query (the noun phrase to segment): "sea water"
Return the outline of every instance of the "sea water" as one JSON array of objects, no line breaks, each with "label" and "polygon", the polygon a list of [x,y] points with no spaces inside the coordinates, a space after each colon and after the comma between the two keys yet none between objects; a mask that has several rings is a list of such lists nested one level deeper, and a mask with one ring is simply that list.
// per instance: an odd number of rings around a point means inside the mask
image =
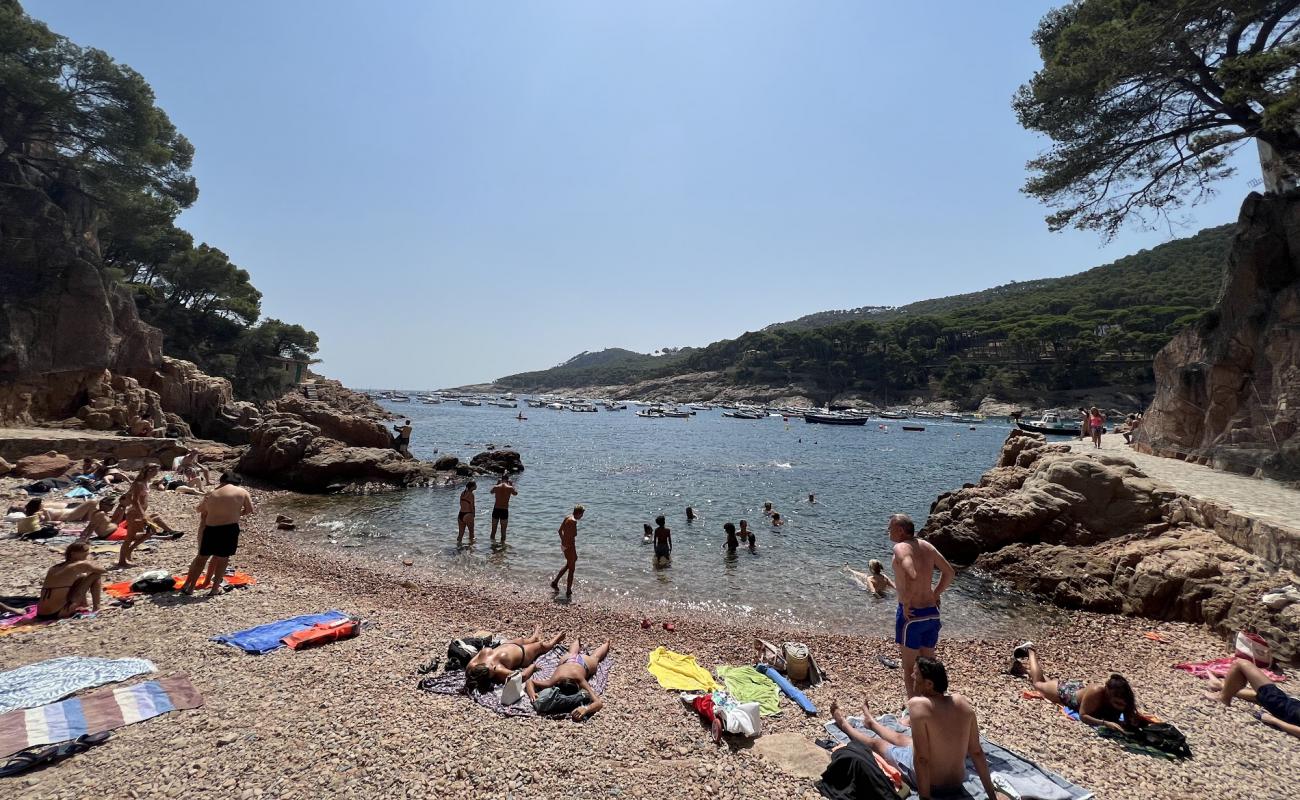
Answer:
[{"label": "sea water", "polygon": [[[925,420],[923,432],[904,432],[898,420],[871,420],[864,427],[809,424],[798,418],[730,419],[713,409],[686,419],[646,419],[627,411],[584,413],[529,408],[467,407],[451,401],[440,405],[392,404],[386,407],[413,420],[412,455],[427,460],[450,454],[466,461],[489,446],[519,450],[526,470],[516,478],[506,547],[494,546],[489,537],[493,477],[478,478],[476,540],[472,546],[456,547],[456,519],[460,486],[413,490],[370,496],[333,496],[293,499],[286,510],[299,520],[298,536],[311,543],[436,564],[443,569],[491,578],[502,585],[545,586],[563,563],[556,529],[575,504],[585,504],[586,514],[579,524],[576,598],[615,598],[644,608],[650,616],[684,615],[693,609],[850,633],[892,633],[895,602],[867,594],[843,569],[846,564],[865,572],[872,557],[889,566],[888,516],[909,513],[921,526],[935,497],[976,479],[992,464],[1009,429],[1005,424],[971,425]],[[1056,617],[1055,613],[965,572],[944,598],[945,632],[960,636],[1016,636]],[[665,515],[673,540],[671,565],[655,565],[651,545],[643,542],[643,524]],[[723,523],[745,519],[756,533],[757,552],[726,553]],[[768,500],[787,522],[774,528],[761,509]],[[687,523],[686,506],[693,507],[698,517]]]}]

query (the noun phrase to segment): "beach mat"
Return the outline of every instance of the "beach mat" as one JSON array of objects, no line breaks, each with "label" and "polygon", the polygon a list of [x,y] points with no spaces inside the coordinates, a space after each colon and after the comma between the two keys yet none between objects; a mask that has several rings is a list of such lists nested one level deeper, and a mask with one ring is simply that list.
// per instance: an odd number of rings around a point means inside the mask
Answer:
[{"label": "beach mat", "polygon": [[[500,698],[502,687],[495,687],[491,692],[481,692],[475,687],[468,692],[468,697],[476,703],[501,715],[520,717],[540,717],[525,694],[515,704],[508,706],[503,705]],[[465,671],[455,670],[422,679],[419,684],[419,689],[436,694],[465,696]],[[544,678],[551,676],[568,652],[566,647],[558,646],[536,658],[537,669],[536,676]],[[612,665],[612,658],[608,656],[598,665],[597,674],[588,681],[594,691],[603,696]]]},{"label": "beach mat", "polygon": [[18,709],[32,708],[54,702],[79,691],[125,680],[138,675],[156,671],[156,666],[148,660],[136,658],[111,659],[95,657],[67,656],[38,662],[0,673],[0,714]]},{"label": "beach mat", "polygon": [[[1234,655],[1202,662],[1192,662],[1173,665],[1174,669],[1187,672],[1196,677],[1205,679],[1212,678],[1224,679],[1237,659]],[[1264,669],[1263,671],[1271,681],[1278,683],[1286,681],[1287,676]]]},{"label": "beach mat", "polygon": [[[113,597],[119,599],[128,598],[138,594],[130,589],[135,579],[104,585],[103,591]],[[242,572],[238,572],[224,576],[225,585],[238,587],[252,585],[257,582],[252,576]],[[178,574],[173,576],[175,590],[180,590],[184,585],[187,576]],[[195,591],[207,590],[208,586],[207,576],[205,573],[196,583]],[[114,545],[114,551],[118,547]]]},{"label": "beach mat", "polygon": [[[1090,800],[1095,796],[1092,792],[1016,753],[1000,746],[981,736],[981,744],[985,752],[991,774],[1000,774],[1014,786],[1032,784],[1038,787],[1036,792],[1025,793],[1034,796],[1050,795],[1053,791],[1063,800]],[[972,800],[989,800],[968,758],[967,765],[967,777],[963,787]],[[851,740],[834,722],[827,722],[824,726],[829,736],[839,744],[846,744]],[[902,733],[908,731],[893,715],[887,714],[877,718],[878,723]],[[861,716],[847,718],[850,725],[872,736],[876,735],[865,726]],[[905,772],[908,781],[914,785],[915,777]]]},{"label": "beach mat", "polygon": [[177,710],[198,708],[203,705],[203,699],[185,675],[178,674],[135,685],[99,689],[83,697],[76,697],[49,705],[12,711],[0,716],[0,757],[6,757],[30,747],[67,741],[83,735],[108,731]]},{"label": "beach mat", "polygon": [[331,623],[348,619],[348,615],[338,610],[333,610],[319,614],[305,615],[277,621],[223,635],[214,636],[210,640],[231,645],[251,654],[263,654],[284,647],[283,638],[297,632],[310,628],[319,623]]}]

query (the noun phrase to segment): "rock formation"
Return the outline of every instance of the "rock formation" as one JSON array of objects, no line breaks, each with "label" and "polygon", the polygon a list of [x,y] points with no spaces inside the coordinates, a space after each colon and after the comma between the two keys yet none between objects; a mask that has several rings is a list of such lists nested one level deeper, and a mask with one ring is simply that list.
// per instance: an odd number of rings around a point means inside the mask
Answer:
[{"label": "rock formation", "polygon": [[1274,588],[1297,582],[1295,571],[1300,568],[1300,536],[1253,521],[1206,501],[1182,497],[1148,478],[1128,460],[1114,455],[1070,452],[1068,446],[1048,444],[1043,436],[1012,430],[995,467],[983,475],[978,484],[939,496],[921,533],[954,563],[970,564],[1019,590],[1041,595],[1064,607],[1203,623],[1220,632],[1253,629],[1270,641],[1280,659],[1293,660],[1300,651],[1300,604],[1264,605],[1260,598]]},{"label": "rock formation", "polygon": [[518,474],[524,469],[520,455],[516,450],[487,450],[472,457],[469,465],[485,472],[499,475],[504,474]]},{"label": "rock formation", "polygon": [[1200,461],[1221,469],[1300,481],[1300,197],[1251,194],[1242,206],[1218,306],[1200,326],[1183,331],[1156,356],[1154,367],[1158,389],[1137,437],[1138,446],[1148,452]]}]

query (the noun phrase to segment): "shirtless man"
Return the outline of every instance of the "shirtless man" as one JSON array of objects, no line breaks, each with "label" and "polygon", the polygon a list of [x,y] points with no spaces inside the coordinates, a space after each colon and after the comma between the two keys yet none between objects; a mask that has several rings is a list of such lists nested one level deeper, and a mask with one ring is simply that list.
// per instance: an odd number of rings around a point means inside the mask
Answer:
[{"label": "shirtless man", "polygon": [[412,429],[411,420],[406,419],[402,425],[392,427],[396,433],[395,442],[395,449],[403,455],[409,456],[409,446]]},{"label": "shirtless man", "polygon": [[141,469],[130,485],[124,497],[123,504],[124,516],[127,523],[126,537],[122,543],[116,568],[125,568],[133,566],[129,558],[135,549],[154,534],[147,524],[148,517],[149,485],[159,471],[158,465],[147,465]]},{"label": "shirtless man", "polygon": [[753,532],[748,526],[748,521],[743,519],[739,521],[738,538],[743,542],[747,541],[749,550],[756,553],[756,540]]},{"label": "shirtless man", "polygon": [[603,700],[587,681],[596,675],[600,663],[608,654],[611,645],[607,640],[591,655],[582,655],[579,641],[574,640],[567,654],[549,678],[532,678],[538,667],[534,663],[524,670],[525,690],[535,709],[539,714],[548,715],[567,713],[573,721],[580,721],[603,708]]},{"label": "shirtless man", "polygon": [[502,475],[495,486],[490,490],[494,497],[494,505],[491,522],[491,538],[496,539],[498,524],[500,524],[501,540],[503,545],[506,540],[506,532],[508,524],[510,498],[519,494],[507,475]]},{"label": "shirtless man", "polygon": [[208,492],[198,504],[200,517],[198,554],[192,563],[181,591],[187,595],[192,594],[206,563],[209,596],[219,594],[229,559],[237,550],[240,531],[239,522],[241,517],[255,511],[249,493],[241,487],[239,477],[230,472],[225,472],[220,476],[217,488]]},{"label": "shirtless man", "polygon": [[457,546],[462,545],[464,534],[468,531],[471,545],[474,541],[475,491],[477,487],[476,481],[470,481],[459,497],[459,509],[457,519],[458,531]]},{"label": "shirtless man", "polygon": [[113,533],[116,526],[111,520],[111,514],[116,502],[113,497],[105,497],[98,501],[96,508],[91,514],[86,526],[79,535],[82,540],[92,539],[105,539]]},{"label": "shirtless man", "polygon": [[661,515],[655,519],[657,527],[653,530],[654,546],[654,559],[657,566],[662,561],[671,562],[672,543],[671,532],[665,525],[665,517]]},{"label": "shirtless man", "polygon": [[831,715],[837,726],[852,740],[875,752],[910,777],[915,784],[920,800],[949,797],[968,798],[962,786],[966,777],[966,759],[970,758],[989,798],[1007,799],[994,788],[985,754],[982,749],[977,718],[968,700],[960,694],[947,695],[948,677],[943,663],[928,657],[919,657],[916,662],[911,682],[919,693],[909,699],[907,706],[912,735],[900,733],[876,721],[867,701],[863,703],[864,722],[876,736],[870,736],[849,724],[836,701],[831,704]]},{"label": "shirtless man", "polygon": [[583,516],[585,512],[584,506],[576,505],[571,515],[566,516],[558,531],[562,549],[566,564],[557,574],[551,583],[552,590],[559,592],[558,582],[567,572],[566,597],[571,597],[574,574],[577,559],[576,540],[578,522]]},{"label": "shirtless man", "polygon": [[[892,565],[898,600],[896,619],[895,640],[900,646],[903,675],[907,698],[914,696],[913,668],[919,655],[933,658],[940,633],[940,597],[955,578],[955,570],[932,544],[915,538],[915,524],[907,514],[894,514],[889,521],[889,537],[894,544]],[[935,569],[941,573],[937,585],[931,583]]]},{"label": "shirtless man", "polygon": [[65,551],[65,560],[49,569],[44,580],[37,607],[37,619],[64,619],[72,616],[85,602],[89,594],[92,611],[99,611],[101,595],[101,581],[105,568],[89,561],[89,547],[84,541],[70,543]]},{"label": "shirtless man", "polygon": [[488,691],[494,684],[506,682],[514,672],[529,666],[541,655],[548,652],[562,641],[564,634],[558,634],[548,641],[542,641],[539,625],[531,635],[510,640],[494,648],[484,647],[470,659],[466,668],[466,686],[476,686],[482,691]]}]

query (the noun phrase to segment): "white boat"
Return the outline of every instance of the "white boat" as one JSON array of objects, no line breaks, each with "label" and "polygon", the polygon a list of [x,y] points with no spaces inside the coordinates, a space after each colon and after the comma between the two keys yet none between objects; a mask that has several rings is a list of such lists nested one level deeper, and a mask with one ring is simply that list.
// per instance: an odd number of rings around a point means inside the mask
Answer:
[{"label": "white boat", "polygon": [[616,411],[627,410],[628,408],[627,404],[622,404],[608,403],[604,405],[607,411]]},{"label": "white boat", "polygon": [[568,406],[570,411],[585,413],[596,413],[597,409],[596,406],[590,403],[573,403]]},{"label": "white boat", "polygon": [[517,403],[513,400],[505,401],[507,400],[493,400],[488,403],[494,407],[509,408],[513,409],[518,407]]},{"label": "white boat", "polygon": [[707,411],[712,410],[713,406],[706,404],[691,404],[689,408],[696,411]]},{"label": "white boat", "polygon": [[482,402],[479,400],[471,398],[464,398],[459,401],[462,406],[474,407],[478,407],[482,405]]},{"label": "white boat", "polygon": [[565,406],[558,402],[550,402],[545,407],[549,409],[556,410],[564,410]]},{"label": "white boat", "polygon": [[909,418],[909,413],[901,410],[885,410],[878,413],[878,417],[885,419],[903,420]]},{"label": "white boat", "polygon": [[660,409],[653,408],[642,410],[635,411],[636,417],[649,418],[664,418],[665,415]]},{"label": "white boat", "polygon": [[407,395],[394,393],[390,398],[391,402],[403,402],[407,403],[411,402],[411,398]]},{"label": "white boat", "polygon": [[544,408],[546,404],[544,401],[535,399],[527,399],[525,402],[528,407],[533,408]]},{"label": "white boat", "polygon": [[723,411],[722,416],[728,418],[751,420],[763,419],[767,416],[761,413],[737,409],[739,410],[731,410]]},{"label": "white boat", "polygon": [[434,405],[443,403],[440,398],[426,396],[426,397],[421,398],[421,403]]}]

